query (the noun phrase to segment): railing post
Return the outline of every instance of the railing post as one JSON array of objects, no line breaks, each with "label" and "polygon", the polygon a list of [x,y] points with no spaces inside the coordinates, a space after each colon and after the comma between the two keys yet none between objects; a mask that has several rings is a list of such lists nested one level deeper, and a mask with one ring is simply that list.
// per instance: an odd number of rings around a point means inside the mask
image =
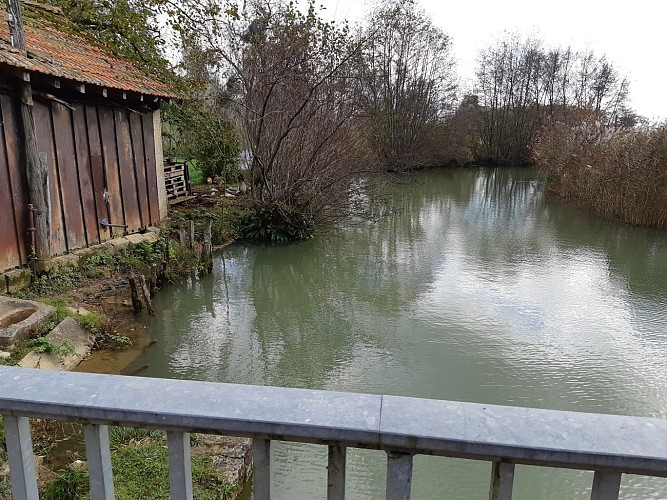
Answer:
[{"label": "railing post", "polygon": [[270,500],[270,494],[271,472],[270,469],[270,455],[271,441],[266,439],[253,439],[253,500]]},{"label": "railing post", "polygon": [[413,455],[410,454],[388,451],[386,494],[386,500],[410,500],[411,490]]},{"label": "railing post", "polygon": [[345,496],[346,457],[346,447],[335,445],[328,446],[328,473],[327,500],[344,500]]},{"label": "railing post", "polygon": [[83,426],[86,451],[89,473],[89,478],[92,500],[113,500],[115,497],[114,492],[113,477],[109,441],[108,425],[87,425]]},{"label": "railing post", "polygon": [[38,492],[35,463],[29,424],[29,419],[25,417],[4,416],[5,438],[9,463],[13,500],[38,500]]},{"label": "railing post", "polygon": [[591,500],[618,500],[622,474],[620,473],[596,471],[594,476],[592,489]]},{"label": "railing post", "polygon": [[191,457],[190,437],[189,433],[174,431],[167,431],[167,438],[169,461],[170,495],[173,500],[193,500]]},{"label": "railing post", "polygon": [[515,465],[512,463],[501,461],[495,461],[492,463],[491,486],[490,484],[489,500],[510,500],[512,495],[513,484]]}]

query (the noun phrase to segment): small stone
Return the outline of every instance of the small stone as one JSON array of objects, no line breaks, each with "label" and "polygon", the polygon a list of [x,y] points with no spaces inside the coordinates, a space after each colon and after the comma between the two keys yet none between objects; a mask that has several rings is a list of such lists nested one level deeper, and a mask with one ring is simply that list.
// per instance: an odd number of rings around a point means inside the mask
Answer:
[{"label": "small stone", "polygon": [[11,353],[9,352],[4,351],[0,351],[0,359],[8,359],[11,357]]},{"label": "small stone", "polygon": [[67,307],[67,310],[75,314],[84,315],[90,314],[90,311],[89,311],[82,307],[76,306],[78,307]]},{"label": "small stone", "polygon": [[75,460],[66,467],[71,470],[76,471],[80,469],[86,465],[86,464],[87,463],[82,460]]}]

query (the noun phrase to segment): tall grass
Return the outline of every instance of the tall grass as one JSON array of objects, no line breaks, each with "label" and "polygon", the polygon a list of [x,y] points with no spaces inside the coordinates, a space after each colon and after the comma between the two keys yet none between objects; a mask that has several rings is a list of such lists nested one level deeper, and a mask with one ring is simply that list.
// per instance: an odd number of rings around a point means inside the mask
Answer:
[{"label": "tall grass", "polygon": [[574,126],[561,124],[544,131],[533,147],[534,160],[547,182],[548,189],[566,199],[575,200],[577,204],[592,209],[604,217],[621,220],[639,226],[667,227],[667,123],[639,128],[615,128],[606,126],[597,121],[589,120]]}]

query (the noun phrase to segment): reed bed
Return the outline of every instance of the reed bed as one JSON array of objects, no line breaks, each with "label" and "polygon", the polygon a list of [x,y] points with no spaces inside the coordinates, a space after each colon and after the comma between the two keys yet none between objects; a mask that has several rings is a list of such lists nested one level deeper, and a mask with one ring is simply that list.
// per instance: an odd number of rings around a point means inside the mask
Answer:
[{"label": "reed bed", "polygon": [[667,122],[656,125],[631,128],[618,128],[607,126],[593,120],[575,125],[559,124],[544,131],[533,146],[534,160],[547,182],[548,189],[563,198],[573,200],[579,205],[593,210],[604,217],[621,220],[634,225],[666,228],[667,224]]}]

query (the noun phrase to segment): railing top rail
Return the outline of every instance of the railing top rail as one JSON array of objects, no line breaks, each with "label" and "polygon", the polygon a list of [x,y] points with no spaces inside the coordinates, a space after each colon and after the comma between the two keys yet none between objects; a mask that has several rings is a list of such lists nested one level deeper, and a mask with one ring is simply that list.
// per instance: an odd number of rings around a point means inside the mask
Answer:
[{"label": "railing top rail", "polygon": [[306,442],[327,443],[477,459],[501,460],[547,466],[619,471],[667,477],[667,420],[613,415],[582,413],[400,397],[312,390],[38,370],[0,366],[0,414],[19,415],[107,424],[153,427],[174,430],[210,432]]}]

